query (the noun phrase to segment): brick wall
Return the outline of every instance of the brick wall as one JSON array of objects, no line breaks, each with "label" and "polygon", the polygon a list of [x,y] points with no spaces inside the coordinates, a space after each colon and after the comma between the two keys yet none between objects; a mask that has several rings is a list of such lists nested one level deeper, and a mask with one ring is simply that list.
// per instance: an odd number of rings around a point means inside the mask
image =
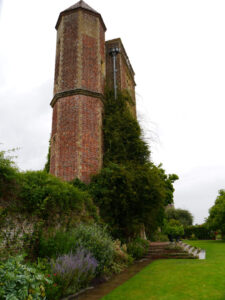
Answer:
[{"label": "brick wall", "polygon": [[58,100],[53,109],[53,124],[57,123],[57,130],[52,132],[51,149],[51,156],[50,173],[69,181],[77,177],[85,182],[89,182],[90,175],[95,174],[102,166],[102,119],[103,105],[101,100],[92,97],[81,95],[73,95],[75,96],[64,97]]},{"label": "brick wall", "polygon": [[91,175],[99,171],[102,166],[102,124],[103,104],[100,96],[104,91],[105,72],[103,67],[105,60],[105,31],[99,16],[82,9],[78,9],[61,16],[58,26],[56,49],[56,62],[55,71],[54,94],[56,100],[52,101],[53,111],[52,125],[51,146],[50,173],[69,181],[77,177],[85,182],[89,182]]},{"label": "brick wall", "polygon": [[55,64],[54,96],[51,103],[53,110],[51,144],[50,173],[69,181],[77,177],[85,182],[89,182],[91,175],[96,173],[101,169],[103,157],[102,124],[103,105],[102,100],[106,81],[112,89],[113,85],[113,70],[112,59],[109,55],[109,49],[113,47],[119,47],[121,51],[117,58],[117,82],[119,89],[125,89],[129,91],[134,101],[135,105],[130,107],[133,114],[136,118],[135,83],[134,78],[134,72],[120,38],[105,42],[105,31],[106,29],[100,14],[81,8],[71,9],[61,12],[57,25],[56,57]]},{"label": "brick wall", "polygon": [[112,40],[106,42],[106,79],[107,83],[110,88],[113,88],[113,63],[112,58],[109,54],[111,48],[115,48],[116,47],[120,49],[120,53],[117,56],[116,60],[117,78],[117,85],[119,89],[123,90],[127,90],[130,94],[133,100],[134,104],[134,106],[130,106],[131,111],[135,118],[136,116],[136,107],[135,88],[136,84],[135,83],[134,76],[135,74],[132,67],[130,63],[124,47],[120,38]]}]

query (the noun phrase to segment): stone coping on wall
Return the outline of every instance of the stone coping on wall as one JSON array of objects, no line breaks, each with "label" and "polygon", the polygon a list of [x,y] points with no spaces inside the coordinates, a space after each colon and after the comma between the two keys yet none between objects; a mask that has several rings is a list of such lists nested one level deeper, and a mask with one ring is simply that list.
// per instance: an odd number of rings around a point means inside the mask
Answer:
[{"label": "stone coping on wall", "polygon": [[206,259],[206,251],[203,249],[195,247],[192,246],[182,242],[183,241],[179,241],[179,244],[183,249],[197,258],[201,260]]},{"label": "stone coping on wall", "polygon": [[89,96],[95,98],[100,98],[102,101],[104,98],[103,94],[96,92],[85,89],[72,89],[74,90],[69,90],[60,92],[55,94],[50,104],[53,107],[58,99],[74,95],[82,95]]}]

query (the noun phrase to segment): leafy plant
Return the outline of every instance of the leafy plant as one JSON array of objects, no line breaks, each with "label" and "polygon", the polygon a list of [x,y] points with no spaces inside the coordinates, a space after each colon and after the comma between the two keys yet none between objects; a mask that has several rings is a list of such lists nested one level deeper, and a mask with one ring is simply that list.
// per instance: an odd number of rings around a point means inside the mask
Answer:
[{"label": "leafy plant", "polygon": [[152,231],[158,227],[162,223],[164,214],[164,207],[168,202],[167,183],[164,177],[164,174],[161,168],[157,167],[150,163],[143,165],[129,166],[110,163],[107,168],[102,169],[100,173],[93,177],[89,190],[96,204],[100,209],[100,214],[103,220],[108,224],[114,238],[124,239],[133,238],[140,233],[141,228],[143,224]]},{"label": "leafy plant", "polygon": [[136,164],[143,164],[149,161],[149,157],[150,153],[147,143],[143,140],[142,136],[142,132],[137,120],[133,116],[129,108],[133,106],[134,104],[128,92],[118,92],[117,100],[114,99],[113,91],[107,90],[105,94],[104,111],[103,129],[104,137],[104,166],[108,166],[108,163],[125,164],[132,162]]},{"label": "leafy plant", "polygon": [[44,171],[29,171],[21,174],[21,188],[20,197],[23,201],[22,202],[25,209],[29,211],[40,215],[46,218],[52,213],[67,211],[70,209],[76,209],[77,211],[81,211],[83,207],[84,198],[88,195],[87,194],[79,190],[68,183],[64,182],[50,174],[49,174]]},{"label": "leafy plant", "polygon": [[213,230],[206,224],[201,224],[203,225],[199,225],[189,226],[184,228],[184,237],[189,239],[196,240],[194,239],[201,240],[208,240],[213,239],[215,238],[215,234]]},{"label": "leafy plant", "polygon": [[14,189],[18,179],[18,170],[13,160],[13,157],[8,154],[13,151],[15,150],[13,149],[10,151],[0,151],[0,197],[7,196]]},{"label": "leafy plant", "polygon": [[225,234],[225,190],[220,190],[218,195],[214,204],[210,209],[209,212],[209,216],[207,220],[207,225],[210,229],[215,230],[221,230],[222,236],[224,236]]},{"label": "leafy plant", "polygon": [[149,242],[145,240],[138,238],[132,241],[133,242],[128,243],[127,248],[128,253],[135,259],[139,259],[143,257],[143,256],[147,254],[149,247]]},{"label": "leafy plant", "polygon": [[168,237],[165,233],[161,232],[159,232],[158,230],[154,232],[150,235],[149,239],[153,242],[157,241],[166,242],[168,241]]},{"label": "leafy plant", "polygon": [[92,253],[94,257],[98,262],[98,266],[96,270],[98,274],[102,272],[105,266],[108,266],[112,263],[114,255],[114,245],[112,239],[104,227],[94,224],[89,225],[85,224],[80,224],[75,228],[71,230],[67,231],[57,231],[53,236],[48,238],[43,236],[40,241],[39,248],[39,255],[43,257],[52,257],[56,258],[57,256],[70,253],[70,252],[75,253],[77,249],[82,248],[86,249]]},{"label": "leafy plant", "polygon": [[173,219],[177,220],[184,226],[191,226],[193,222],[193,217],[191,213],[187,210],[181,209],[176,209],[172,207],[166,209],[165,216],[167,220]]},{"label": "leafy plant", "polygon": [[127,92],[119,92],[116,102],[111,91],[106,91],[104,105],[104,119],[103,123],[104,145],[104,167],[98,175],[94,176],[88,189],[98,207],[100,208],[100,214],[103,220],[108,224],[113,237],[125,240],[133,238],[140,233],[143,227],[152,231],[158,227],[163,221],[164,207],[168,204],[173,202],[173,182],[179,178],[176,174],[166,175],[161,165],[155,166],[150,160],[150,153],[147,143],[143,140],[141,128],[131,112],[132,100]]},{"label": "leafy plant", "polygon": [[165,221],[164,228],[164,233],[166,233],[169,237],[171,239],[176,239],[180,237],[184,234],[184,230],[183,226],[179,221],[172,219],[167,222],[168,221]]},{"label": "leafy plant", "polygon": [[36,269],[34,267],[30,267],[24,264],[22,264],[23,258],[22,256],[18,256],[9,259],[5,262],[0,262],[0,299],[24,300],[27,299],[31,300],[32,299],[45,299],[45,285],[53,283],[48,279],[41,273]]}]

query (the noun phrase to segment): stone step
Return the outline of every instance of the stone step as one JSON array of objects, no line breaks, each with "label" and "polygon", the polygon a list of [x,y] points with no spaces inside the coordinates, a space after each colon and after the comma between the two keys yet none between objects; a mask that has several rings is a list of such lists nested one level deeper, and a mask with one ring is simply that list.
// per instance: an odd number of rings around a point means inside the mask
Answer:
[{"label": "stone step", "polygon": [[[150,253],[160,253],[158,252],[163,253],[161,252],[166,253],[174,253],[174,250],[170,249],[172,250],[167,250],[165,249],[160,251],[151,249],[147,252]],[[179,250],[179,252],[177,249],[177,252],[182,253],[187,253],[187,252],[183,250]]]},{"label": "stone step", "polygon": [[195,257],[191,254],[190,254],[186,251],[185,251],[180,247],[176,245],[172,245],[167,243],[163,244],[159,244],[155,243],[157,244],[150,244],[149,250],[145,258],[150,259],[194,259]]},{"label": "stone step", "polygon": [[173,256],[160,255],[156,256],[147,257],[149,260],[149,258],[154,259],[196,259],[196,257],[190,256]]}]

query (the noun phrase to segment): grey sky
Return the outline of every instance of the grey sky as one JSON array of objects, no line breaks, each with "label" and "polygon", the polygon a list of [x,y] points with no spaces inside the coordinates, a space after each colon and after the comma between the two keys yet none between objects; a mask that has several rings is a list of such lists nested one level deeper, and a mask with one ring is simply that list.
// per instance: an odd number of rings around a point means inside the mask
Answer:
[{"label": "grey sky", "polygon": [[[132,0],[116,0],[112,1],[98,0],[87,0],[88,4],[101,13],[107,27],[106,39],[121,37],[136,74],[137,90],[137,107],[141,122],[146,134],[150,139],[153,160],[156,164],[161,162],[168,173],[177,173],[181,179],[175,184],[175,206],[188,209],[194,214],[196,223],[203,222],[217,195],[218,190],[225,187],[225,142],[224,135],[225,121],[224,117],[225,99],[225,42],[224,38],[225,18],[225,0],[185,0],[143,0],[139,2]],[[4,0],[2,8],[0,0],[0,34],[1,38],[0,57],[0,141],[5,149],[19,147],[17,163],[21,169],[41,169],[45,163],[51,127],[51,109],[49,105],[52,95],[55,53],[55,25],[59,12],[77,2],[70,0],[42,0],[38,1],[22,0]]]}]

